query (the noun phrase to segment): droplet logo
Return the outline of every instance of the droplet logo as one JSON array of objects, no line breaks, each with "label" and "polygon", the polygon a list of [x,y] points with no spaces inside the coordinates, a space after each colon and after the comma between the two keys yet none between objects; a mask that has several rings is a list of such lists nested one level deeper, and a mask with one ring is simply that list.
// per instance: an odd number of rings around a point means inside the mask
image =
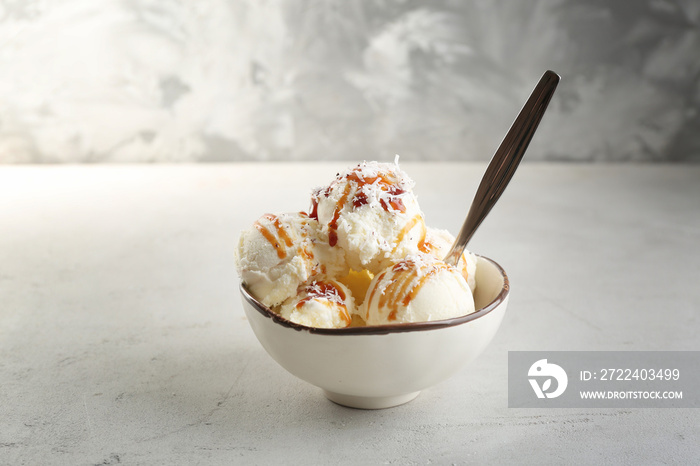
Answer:
[{"label": "droplet logo", "polygon": [[[566,373],[563,368],[556,364],[548,363],[546,359],[542,359],[535,362],[528,371],[529,381],[534,391],[538,398],[555,398],[561,395],[566,389],[568,382],[568,378]],[[550,391],[553,379],[556,380],[556,388]],[[539,380],[543,380],[541,386]]]}]

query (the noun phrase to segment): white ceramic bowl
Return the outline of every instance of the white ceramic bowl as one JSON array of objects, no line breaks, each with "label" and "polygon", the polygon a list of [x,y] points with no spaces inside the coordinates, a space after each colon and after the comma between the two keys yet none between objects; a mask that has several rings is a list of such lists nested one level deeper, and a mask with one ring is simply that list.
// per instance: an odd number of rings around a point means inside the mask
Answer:
[{"label": "white ceramic bowl", "polygon": [[422,390],[443,381],[480,354],[492,339],[501,323],[509,297],[509,282],[505,271],[493,260],[479,256],[477,265],[475,302],[477,311],[469,315],[440,321],[335,329],[312,328],[289,322],[260,303],[241,285],[243,306],[252,329],[264,348],[281,366],[294,375],[322,389],[329,399],[339,404],[355,408],[374,409],[391,407],[410,401]]}]

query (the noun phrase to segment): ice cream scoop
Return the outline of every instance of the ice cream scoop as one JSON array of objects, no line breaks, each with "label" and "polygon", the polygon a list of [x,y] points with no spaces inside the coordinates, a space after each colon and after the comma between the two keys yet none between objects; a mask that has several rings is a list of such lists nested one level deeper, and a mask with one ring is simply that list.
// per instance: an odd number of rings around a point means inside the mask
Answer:
[{"label": "ice cream scoop", "polygon": [[313,276],[323,273],[345,273],[346,267],[339,257],[339,252],[333,250],[323,241],[319,241],[318,222],[302,212],[276,215],[266,214],[260,217],[251,228],[242,232],[239,239],[236,255],[237,268],[242,280],[257,297],[267,306],[276,306],[289,297],[296,294],[298,286],[306,282]]},{"label": "ice cream scoop", "polygon": [[313,192],[310,217],[318,220],[321,231],[326,235],[330,246],[342,250],[349,267],[357,271],[367,270],[376,273],[407,254],[418,250],[425,236],[425,225],[422,213],[412,190],[414,183],[399,167],[397,163],[364,162],[339,174],[328,186],[318,188]]},{"label": "ice cream scoop", "polygon": [[272,306],[278,305],[289,296],[295,294],[297,287],[313,275],[314,262],[309,258],[312,256],[310,239],[313,220],[302,214],[285,214],[279,215],[265,214],[255,221],[253,227],[242,232],[239,238],[236,260],[240,276],[250,289],[265,305]]},{"label": "ice cream scoop", "polygon": [[289,298],[280,306],[279,314],[290,321],[310,327],[323,328],[341,328],[348,327],[352,321],[352,315],[356,312],[354,300],[348,288],[339,282],[325,277],[320,277],[300,287],[297,295]]},{"label": "ice cream scoop", "polygon": [[436,321],[466,315],[475,311],[475,305],[471,289],[458,269],[429,254],[416,254],[408,256],[389,267],[373,278],[367,292],[364,303],[366,313],[364,317],[367,325],[381,325],[399,323]]}]

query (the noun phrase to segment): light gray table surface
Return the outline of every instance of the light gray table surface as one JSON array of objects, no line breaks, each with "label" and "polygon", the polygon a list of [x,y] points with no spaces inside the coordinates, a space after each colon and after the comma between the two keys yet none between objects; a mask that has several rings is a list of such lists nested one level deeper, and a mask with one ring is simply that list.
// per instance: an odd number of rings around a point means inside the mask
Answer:
[{"label": "light gray table surface", "polygon": [[[233,256],[238,233],[263,213],[308,210],[310,189],[330,181],[344,163],[277,164],[150,166],[30,166],[0,168],[0,464],[462,464],[564,464],[569,463],[688,464],[700,459],[700,416],[697,409],[516,409],[507,407],[507,353],[517,350],[700,350],[700,166],[524,164],[471,243],[469,249],[497,260],[509,274],[513,293],[499,333],[482,356],[439,385],[426,390],[408,404],[385,410],[367,411],[344,408],[325,399],[320,390],[288,374],[266,354],[247,323],[241,305]],[[485,165],[401,163],[417,184],[415,190],[428,225],[458,231]]]}]

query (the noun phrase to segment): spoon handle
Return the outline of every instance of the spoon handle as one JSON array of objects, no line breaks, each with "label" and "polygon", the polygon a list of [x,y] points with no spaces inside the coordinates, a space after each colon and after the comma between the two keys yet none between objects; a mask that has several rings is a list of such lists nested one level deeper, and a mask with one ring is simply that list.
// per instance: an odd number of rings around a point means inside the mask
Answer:
[{"label": "spoon handle", "polygon": [[453,245],[443,261],[456,266],[467,244],[483,220],[500,197],[514,174],[531,140],[560,80],[560,76],[549,70],[545,72],[515,120],[489,164],[478,188],[465,221]]}]

